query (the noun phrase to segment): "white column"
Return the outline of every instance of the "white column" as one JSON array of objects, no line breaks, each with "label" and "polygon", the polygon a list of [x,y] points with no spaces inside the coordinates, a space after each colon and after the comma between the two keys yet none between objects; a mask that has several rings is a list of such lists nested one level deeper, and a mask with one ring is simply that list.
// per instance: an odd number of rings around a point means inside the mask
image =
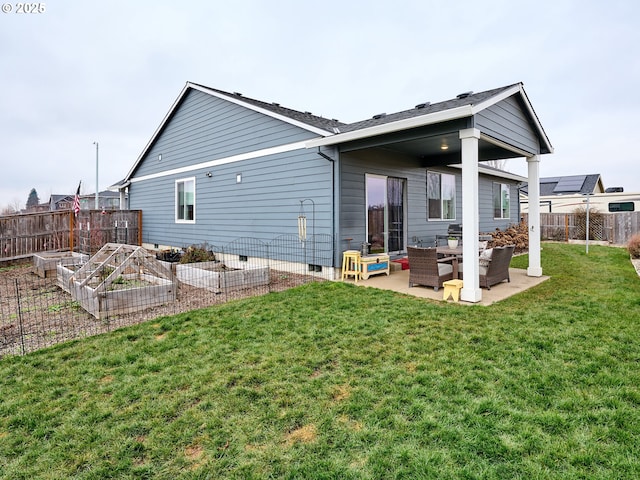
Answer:
[{"label": "white column", "polygon": [[538,277],[542,276],[541,260],[540,251],[541,238],[540,225],[540,178],[539,173],[540,155],[536,155],[527,158],[528,168],[528,223],[529,245],[529,265],[527,271],[527,276]]},{"label": "white column", "polygon": [[126,210],[128,209],[127,200],[127,194],[126,196],[127,187],[119,189],[119,198],[120,210]]},{"label": "white column", "polygon": [[482,294],[479,284],[479,265],[478,244],[479,240],[478,175],[478,144],[480,136],[480,130],[473,128],[460,130],[462,167],[462,203],[463,275],[464,282],[460,297],[464,301],[476,303],[482,301]]}]

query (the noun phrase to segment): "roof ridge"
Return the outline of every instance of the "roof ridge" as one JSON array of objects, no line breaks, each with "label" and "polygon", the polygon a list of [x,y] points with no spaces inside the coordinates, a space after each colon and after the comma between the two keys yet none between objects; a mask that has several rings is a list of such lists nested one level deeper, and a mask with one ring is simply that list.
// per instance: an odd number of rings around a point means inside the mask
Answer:
[{"label": "roof ridge", "polygon": [[335,127],[340,127],[347,124],[334,118],[330,119],[321,115],[317,115],[307,111],[303,111],[283,106],[279,103],[275,102],[270,103],[265,101],[250,97],[238,92],[229,92],[194,82],[189,82],[190,84],[213,91],[217,93],[234,99],[237,101],[242,101],[270,111],[316,127],[331,130]]}]

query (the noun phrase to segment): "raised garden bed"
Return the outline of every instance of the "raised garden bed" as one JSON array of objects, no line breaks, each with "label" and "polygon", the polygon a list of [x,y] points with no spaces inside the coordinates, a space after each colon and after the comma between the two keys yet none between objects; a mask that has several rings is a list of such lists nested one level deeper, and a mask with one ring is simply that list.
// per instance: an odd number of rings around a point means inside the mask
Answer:
[{"label": "raised garden bed", "polygon": [[99,319],[115,315],[126,314],[175,301],[176,297],[176,286],[173,274],[143,248],[130,245],[108,243],[82,266],[58,265],[58,282],[61,287],[70,293],[73,300],[78,302],[87,312]]},{"label": "raised garden bed", "polygon": [[225,292],[269,284],[270,279],[268,267],[257,266],[235,261],[222,263],[217,261],[208,261],[183,264],[176,264],[176,273],[178,280],[185,283],[199,288],[203,288],[216,293]]},{"label": "raised garden bed", "polygon": [[40,278],[47,278],[56,275],[58,264],[65,265],[83,263],[89,259],[88,255],[67,251],[62,252],[40,252],[32,256],[33,266],[33,270]]},{"label": "raised garden bed", "polygon": [[70,293],[70,280],[74,273],[82,267],[83,263],[71,264],[63,264],[61,263],[56,265],[57,285],[63,290],[68,293]]}]

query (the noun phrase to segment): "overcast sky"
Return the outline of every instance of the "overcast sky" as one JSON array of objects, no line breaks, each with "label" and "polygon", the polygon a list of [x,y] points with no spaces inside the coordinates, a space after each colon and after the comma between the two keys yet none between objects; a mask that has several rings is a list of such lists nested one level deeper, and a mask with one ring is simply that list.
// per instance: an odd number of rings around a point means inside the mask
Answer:
[{"label": "overcast sky", "polygon": [[[16,13],[19,3],[3,3],[0,18],[0,209],[10,204],[23,208],[32,187],[45,202],[51,194],[72,194],[82,179],[82,193],[96,192],[96,140],[99,144],[99,187],[101,191],[125,176],[187,81],[191,81],[347,122],[411,108],[419,102],[447,100],[464,91],[481,91],[521,81],[556,152],[542,158],[541,176],[601,173],[605,186],[623,186],[627,192],[640,192],[640,152],[636,125],[640,104],[640,3],[635,0],[598,2],[572,1],[428,1],[326,0],[321,2],[241,0],[227,1],[43,1],[44,13]],[[526,175],[525,160],[509,160],[507,170]]]}]

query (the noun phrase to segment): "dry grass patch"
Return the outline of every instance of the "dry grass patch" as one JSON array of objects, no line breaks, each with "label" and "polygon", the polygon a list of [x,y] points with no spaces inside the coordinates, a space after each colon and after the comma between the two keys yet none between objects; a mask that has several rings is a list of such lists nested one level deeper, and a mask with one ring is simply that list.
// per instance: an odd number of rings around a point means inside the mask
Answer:
[{"label": "dry grass patch", "polygon": [[362,422],[356,421],[351,419],[345,415],[341,415],[338,419],[338,422],[344,425],[351,430],[357,432],[361,431],[363,429],[363,425]]},{"label": "dry grass patch", "polygon": [[317,437],[317,430],[314,424],[309,424],[300,427],[288,433],[285,438],[285,442],[287,445],[291,445],[295,443],[312,443],[316,441]]},{"label": "dry grass patch", "polygon": [[332,397],[334,401],[343,401],[348,399],[351,395],[351,389],[350,385],[346,384],[348,385],[343,385],[337,386]]}]

